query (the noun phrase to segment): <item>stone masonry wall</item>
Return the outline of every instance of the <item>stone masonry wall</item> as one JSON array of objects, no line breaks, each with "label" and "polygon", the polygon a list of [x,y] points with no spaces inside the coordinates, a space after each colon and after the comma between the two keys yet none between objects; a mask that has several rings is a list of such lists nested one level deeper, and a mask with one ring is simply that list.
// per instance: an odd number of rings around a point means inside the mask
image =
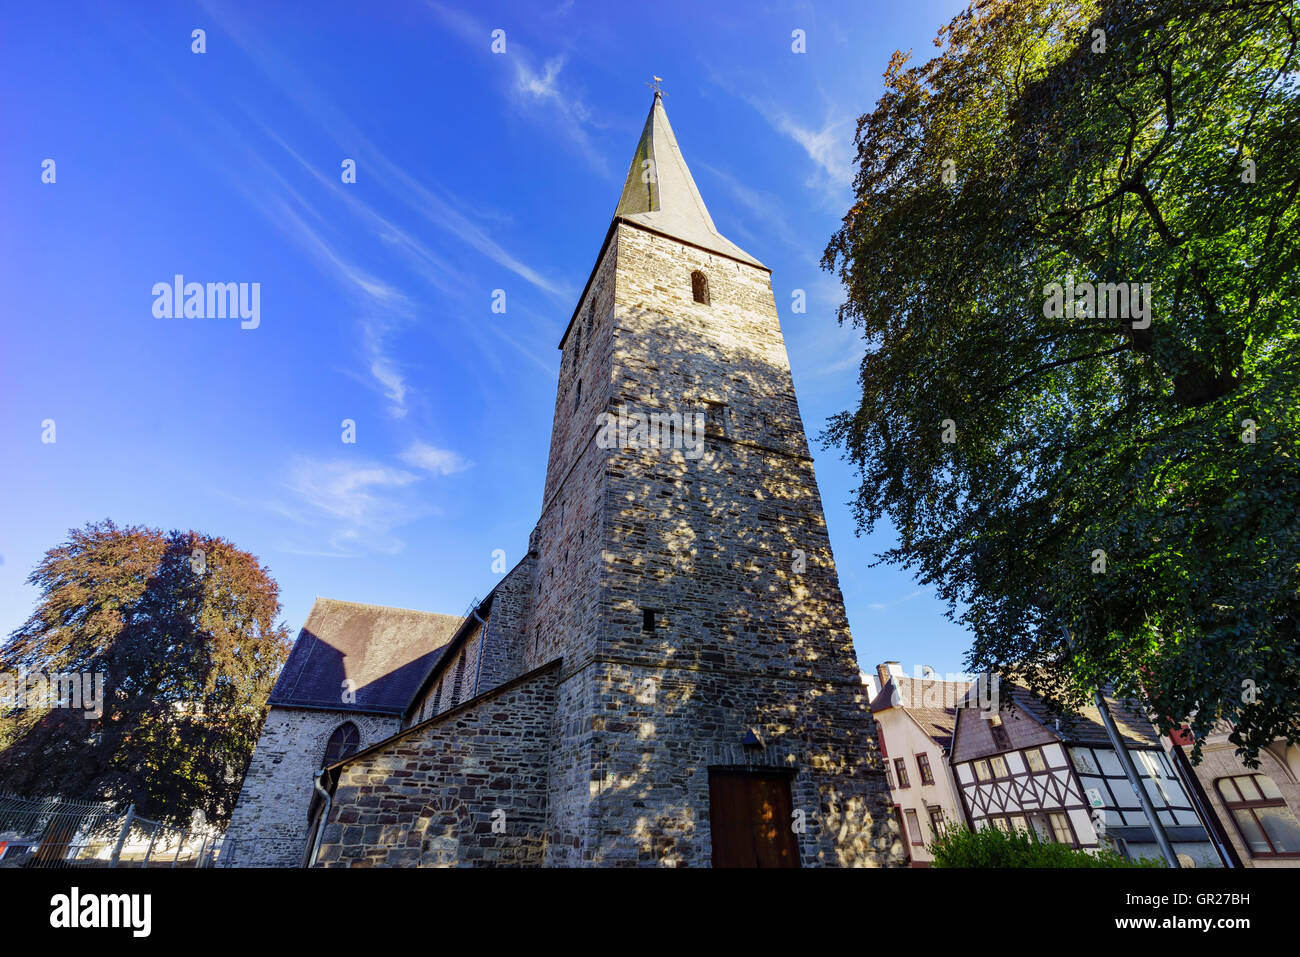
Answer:
[{"label": "stone masonry wall", "polygon": [[312,776],[320,770],[328,738],[345,720],[356,724],[361,736],[360,747],[364,748],[398,731],[399,721],[396,717],[323,710],[272,707],[268,713],[227,832],[227,848],[222,862],[231,866],[270,867],[301,867],[309,827],[308,812],[313,793]]},{"label": "stone masonry wall", "polygon": [[483,645],[481,670],[478,687],[480,693],[504,683],[523,673],[523,631],[527,627],[531,604],[536,554],[530,551],[502,580],[494,590]]},{"label": "stone masonry wall", "polygon": [[441,866],[537,866],[544,860],[547,811],[547,782],[558,661],[412,728],[371,753],[360,754],[342,768],[316,863],[324,867]]},{"label": "stone masonry wall", "polygon": [[[566,419],[559,401],[541,536],[537,614],[553,642],[539,655],[563,653],[551,783],[551,864],[706,865],[711,861],[707,768],[741,764],[791,769],[793,804],[807,823],[799,841],[803,864],[869,865],[896,861],[901,853],[865,691],[862,687],[767,272],[620,223],[593,282],[594,296],[613,294],[612,313],[587,344],[609,352],[609,377],[599,409],[708,415],[708,433],[702,458],[677,450],[597,448],[595,420]],[[708,276],[712,302],[694,303],[690,273],[697,268]],[[767,743],[759,754],[739,748],[750,729]],[[655,611],[654,631],[643,630],[645,610]],[[565,521],[548,505],[563,496]],[[598,533],[598,548],[581,541]]]},{"label": "stone masonry wall", "polygon": [[1291,770],[1279,756],[1287,753],[1287,745],[1282,741],[1275,741],[1272,746],[1260,751],[1260,768],[1249,769],[1236,757],[1234,745],[1224,739],[1213,740],[1203,750],[1201,763],[1193,770],[1243,865],[1247,867],[1292,867],[1298,863],[1293,859],[1254,857],[1242,839],[1240,831],[1224,803],[1216,782],[1221,778],[1256,773],[1266,775],[1271,778],[1294,815],[1300,820],[1300,786]]}]

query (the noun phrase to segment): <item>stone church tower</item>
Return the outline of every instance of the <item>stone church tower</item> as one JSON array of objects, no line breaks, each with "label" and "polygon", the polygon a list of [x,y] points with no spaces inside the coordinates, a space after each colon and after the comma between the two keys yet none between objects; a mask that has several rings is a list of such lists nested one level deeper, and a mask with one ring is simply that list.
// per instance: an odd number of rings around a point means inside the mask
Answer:
[{"label": "stone church tower", "polygon": [[417,689],[395,735],[330,765],[322,780],[330,802],[316,801],[306,860],[316,865],[526,864],[564,866],[869,866],[899,862],[901,852],[866,689],[860,678],[767,268],[716,231],[656,94],[611,224],[560,346],[562,357],[541,515],[524,560],[467,616]]}]

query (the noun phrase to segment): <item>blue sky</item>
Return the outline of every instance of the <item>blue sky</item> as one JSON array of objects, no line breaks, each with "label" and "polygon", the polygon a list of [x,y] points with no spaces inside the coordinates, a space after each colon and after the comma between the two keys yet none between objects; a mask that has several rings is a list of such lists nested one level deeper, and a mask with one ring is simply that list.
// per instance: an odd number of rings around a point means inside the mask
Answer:
[{"label": "blue sky", "polygon": [[[0,362],[0,423],[6,489],[0,509],[0,631],[7,634],[31,613],[37,594],[24,578],[70,527],[101,519],[218,534],[260,557],[280,584],[285,618],[296,634],[316,595],[457,614],[494,586],[493,549],[517,562],[540,508],[562,331],[597,255],[650,103],[649,76],[663,76],[667,109],[688,164],[721,232],[769,266],[861,666],[892,659],[958,672],[970,638],[904,570],[869,564],[894,538],[889,528],[858,539],[849,509],[854,471],[816,439],[828,416],[854,403],[861,339],[833,321],[842,290],[817,262],[849,202],[855,117],[873,107],[895,48],[930,57],[935,30],[965,5],[957,0],[810,4],[568,3],[225,3],[9,5],[0,34],[0,290],[6,313]],[[152,287],[180,273],[189,281],[261,283],[260,322],[154,317]],[[807,314],[790,313],[792,290],[807,290]],[[357,161],[357,183],[340,182],[343,159]],[[357,422],[356,444],[341,442],[341,420]],[[492,290],[506,290],[506,314],[491,312]],[[191,31],[206,30],[206,53],[192,53]],[[807,53],[791,52],[793,30],[805,30]],[[506,53],[490,52],[494,29],[505,30]],[[55,183],[41,183],[43,160],[55,160]],[[40,441],[45,419],[55,420],[55,443]]]}]

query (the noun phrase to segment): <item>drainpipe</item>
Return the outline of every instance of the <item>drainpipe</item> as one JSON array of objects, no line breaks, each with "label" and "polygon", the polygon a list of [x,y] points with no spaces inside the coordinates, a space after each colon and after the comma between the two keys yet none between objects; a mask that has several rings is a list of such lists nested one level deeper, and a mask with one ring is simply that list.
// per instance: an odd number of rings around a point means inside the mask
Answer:
[{"label": "drainpipe", "polygon": [[[1094,702],[1113,749],[1139,802],[1168,866],[1172,868],[1182,868],[1180,864],[1139,775],[1131,754],[1125,745],[1115,724],[1102,691],[1099,686],[1094,692]],[[1073,641],[1068,629],[1063,626],[1062,631],[1068,647],[1073,648]]]},{"label": "drainpipe", "polygon": [[1130,783],[1136,794],[1163,855],[1171,868],[1180,868],[1181,866],[1164,830],[1163,824],[1158,819],[1153,805],[1139,776],[1131,754],[1125,746],[1115,725],[1104,697],[1099,688],[1094,694],[1095,703],[1113,747]]},{"label": "drainpipe", "polygon": [[1242,864],[1230,842],[1227,838],[1203,788],[1182,747],[1171,739],[1169,756],[1189,795],[1203,827],[1210,838],[1225,868],[1241,868]]},{"label": "drainpipe", "polygon": [[306,866],[309,868],[315,865],[323,833],[332,805],[332,795],[322,787],[320,781],[326,772],[323,770],[314,776],[313,781],[316,792],[321,795],[324,801],[324,807],[317,825],[311,853]]}]

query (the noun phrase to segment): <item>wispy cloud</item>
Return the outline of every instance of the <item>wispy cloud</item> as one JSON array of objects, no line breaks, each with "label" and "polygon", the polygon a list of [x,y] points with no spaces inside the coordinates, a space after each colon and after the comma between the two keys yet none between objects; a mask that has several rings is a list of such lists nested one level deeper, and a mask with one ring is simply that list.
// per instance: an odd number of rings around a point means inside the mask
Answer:
[{"label": "wispy cloud", "polygon": [[428,506],[404,491],[420,480],[415,473],[370,462],[359,463],[343,460],[299,459],[292,467],[285,484],[293,498],[292,504],[280,506],[278,510],[290,518],[320,531],[334,554],[344,556],[369,551],[392,553],[400,551],[404,544],[393,531],[428,513]]},{"label": "wispy cloud", "polygon": [[888,609],[912,600],[926,592],[918,589],[903,597],[890,602],[873,602],[868,604],[868,607],[876,611]]},{"label": "wispy cloud", "polygon": [[729,94],[749,104],[776,131],[794,141],[804,152],[812,164],[812,171],[804,185],[821,193],[828,202],[838,208],[842,206],[853,180],[855,155],[853,137],[857,119],[857,114],[826,99],[823,94],[824,106],[823,119],[820,125],[802,118],[766,98],[756,95],[737,83],[735,76],[709,68],[710,80]]},{"label": "wispy cloud", "polygon": [[417,440],[401,454],[401,460],[411,467],[418,468],[433,474],[445,476],[466,470],[472,464],[454,451],[437,448],[425,442]]},{"label": "wispy cloud", "polygon": [[719,182],[731,197],[743,206],[752,221],[760,222],[765,226],[769,237],[780,238],[792,249],[807,257],[808,244],[799,241],[783,210],[783,201],[777,196],[756,189],[727,172],[705,163],[699,163],[699,167],[707,172]]},{"label": "wispy cloud", "polygon": [[[608,179],[613,176],[602,151],[594,145],[589,130],[602,128],[578,86],[561,84],[561,74],[568,58],[562,53],[547,58],[539,65],[529,49],[507,33],[508,61],[513,69],[513,81],[508,91],[514,103],[535,119],[544,121],[547,131],[561,134],[589,166]],[[426,5],[468,45],[487,51],[491,40],[491,29],[467,14],[430,0]]]},{"label": "wispy cloud", "polygon": [[470,463],[457,453],[416,440],[400,456],[402,467],[371,460],[296,458],[290,466],[283,484],[290,499],[269,504],[273,510],[312,531],[309,538],[285,548],[294,552],[309,548],[312,553],[344,557],[375,552],[390,554],[401,551],[405,543],[397,533],[402,527],[437,511],[430,504],[426,482],[432,477],[448,476],[469,468]]},{"label": "wispy cloud", "polygon": [[767,103],[751,99],[751,103],[773,128],[794,140],[805,152],[814,165],[814,172],[806,183],[809,187],[818,189],[837,202],[843,199],[842,193],[851,186],[854,174],[852,133],[856,120],[851,117],[826,119],[819,127],[800,123],[786,112]]},{"label": "wispy cloud", "polygon": [[[449,233],[493,262],[559,299],[571,298],[573,290],[544,276],[507,251],[447,198],[410,174],[364,136],[351,120],[319,92],[311,80],[226,9],[203,0],[204,8],[252,62],[304,110],[305,115],[314,117],[345,154],[356,158],[362,169],[374,168],[376,180],[396,198],[418,213],[433,226]],[[488,35],[485,31],[479,38],[485,42]]]}]

